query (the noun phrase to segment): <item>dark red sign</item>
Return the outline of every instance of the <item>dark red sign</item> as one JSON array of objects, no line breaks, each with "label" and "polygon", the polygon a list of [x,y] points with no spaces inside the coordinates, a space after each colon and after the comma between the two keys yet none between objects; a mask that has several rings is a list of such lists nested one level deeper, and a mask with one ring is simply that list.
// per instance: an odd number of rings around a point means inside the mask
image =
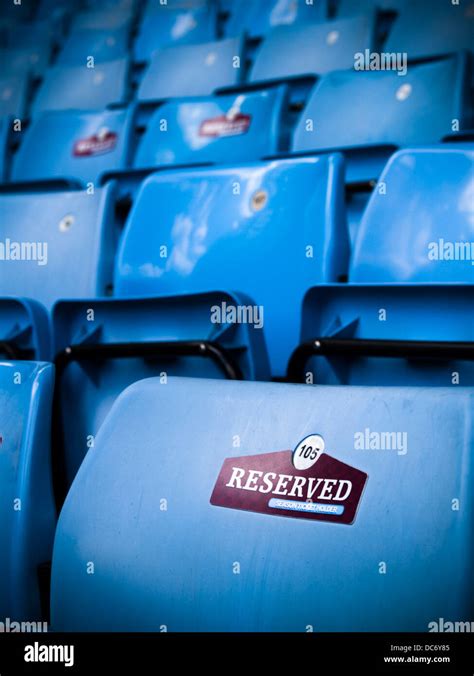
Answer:
[{"label": "dark red sign", "polygon": [[312,467],[306,470],[296,469],[293,464],[291,450],[225,459],[210,500],[212,505],[280,516],[328,521],[346,524],[353,523],[367,478],[367,474],[323,453]]},{"label": "dark red sign", "polygon": [[110,152],[115,149],[118,139],[118,135],[113,132],[108,132],[104,134],[98,134],[78,141],[74,144],[73,151],[73,155],[76,157],[89,157]]},{"label": "dark red sign", "polygon": [[200,127],[199,134],[200,136],[217,138],[220,137],[225,137],[243,134],[247,132],[250,126],[251,120],[251,116],[242,114],[237,114],[237,115],[230,117],[223,115],[203,121]]}]

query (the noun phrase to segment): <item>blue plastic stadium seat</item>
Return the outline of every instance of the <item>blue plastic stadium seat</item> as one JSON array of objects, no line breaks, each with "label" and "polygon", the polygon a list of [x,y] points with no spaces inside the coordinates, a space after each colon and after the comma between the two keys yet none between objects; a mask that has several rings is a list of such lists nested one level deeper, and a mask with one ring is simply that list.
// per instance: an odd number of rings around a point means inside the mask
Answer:
[{"label": "blue plastic stadium seat", "polygon": [[[137,383],[122,394],[99,432],[93,453],[88,455],[71,489],[59,519],[52,567],[52,627],[59,631],[249,631],[410,631],[427,632],[434,618],[471,618],[473,589],[472,510],[473,390],[447,389],[310,387],[269,383],[231,383],[173,378],[164,388],[157,377]],[[304,437],[319,434],[316,461],[309,469],[296,469],[291,457]],[[453,512],[452,502],[459,495],[465,508]],[[85,574],[87,562],[94,562],[94,574]],[[386,562],[387,574],[380,575],[381,561]],[[318,479],[325,488],[311,492]],[[377,445],[366,444],[373,431]]]},{"label": "blue plastic stadium seat", "polygon": [[51,481],[50,436],[54,367],[50,364],[35,362],[14,361],[0,363],[0,408],[1,422],[0,449],[0,616],[15,621],[30,621],[42,619],[41,592],[38,580],[38,570],[41,565],[50,561],[54,534],[55,514]]},{"label": "blue plastic stadium seat", "polygon": [[316,0],[310,5],[304,0],[262,0],[249,0],[245,2],[234,2],[231,15],[226,28],[226,34],[230,36],[240,35],[243,31],[251,38],[263,36],[276,26],[308,23],[325,20],[328,13],[327,0]]},{"label": "blue plastic stadium seat", "polygon": [[474,229],[473,208],[474,188],[473,177],[474,145],[467,149],[454,146],[443,146],[400,151],[392,157],[382,175],[379,184],[386,187],[382,193],[376,188],[362,220],[350,267],[350,281],[356,283],[474,283]]},{"label": "blue plastic stadium seat", "polygon": [[351,18],[298,26],[282,26],[274,29],[265,40],[257,53],[250,75],[250,82],[281,80],[291,78],[316,77],[334,70],[354,68],[354,54],[372,48],[374,36],[374,17],[372,13]]},{"label": "blue plastic stadium seat", "polygon": [[346,150],[348,159],[347,180],[352,181],[377,178],[388,157],[396,147],[437,142],[453,132],[453,124],[456,119],[462,129],[466,119],[467,72],[465,55],[460,55],[430,63],[409,66],[407,74],[401,77],[395,71],[341,71],[328,74],[317,84],[294,132],[293,147],[294,152],[320,151],[335,148]]},{"label": "blue plastic stadium seat", "polygon": [[308,288],[317,283],[334,282],[346,272],[347,238],[343,209],[343,168],[340,155],[208,168],[159,172],[148,177],[137,195],[122,238],[117,258],[114,289],[117,296],[147,296],[159,294],[184,294],[189,292],[230,291],[244,294],[264,311],[264,332],[267,342],[273,376],[283,375],[290,352],[297,343],[302,299]]},{"label": "blue plastic stadium seat", "polygon": [[[474,385],[474,362],[472,358],[474,339],[474,237],[472,168],[474,159],[474,145],[470,150],[459,147],[439,147],[399,151],[389,162],[370,200],[359,229],[351,261],[348,285],[322,285],[311,290],[306,296],[303,311],[301,343],[324,346],[306,353],[297,350],[303,361],[293,360],[293,380],[307,379],[318,384],[385,385],[395,384],[441,386]],[[360,341],[395,341],[395,347],[384,344],[363,346]],[[464,348],[451,343],[471,343],[470,362]],[[443,352],[432,343],[444,343]],[[426,345],[408,345],[412,341]]]},{"label": "blue plastic stadium seat", "polygon": [[[246,301],[236,296],[223,293],[208,294],[166,298],[96,300],[57,303],[53,316],[55,355],[60,355],[57,361],[57,380],[61,403],[62,439],[64,449],[66,490],[70,484],[101,425],[116,397],[129,385],[143,378],[160,376],[164,387],[169,376],[183,375],[187,377],[269,379],[269,371],[262,330],[249,324],[215,324],[217,310],[223,307],[236,307]],[[202,348],[203,343],[210,344],[207,349]]]},{"label": "blue plastic stadium seat", "polygon": [[44,308],[40,303],[28,299],[0,297],[0,357],[8,359],[51,360],[51,340],[48,316]]},{"label": "blue plastic stadium seat", "polygon": [[106,7],[102,1],[100,9],[92,9],[78,13],[75,17],[72,26],[73,32],[86,30],[97,31],[114,31],[122,29],[129,30],[133,17],[133,7]]},{"label": "blue plastic stadium seat", "polygon": [[35,77],[40,77],[44,72],[48,66],[51,54],[49,46],[44,46],[38,45],[33,48],[25,48],[21,49],[17,48],[0,49],[0,77],[7,77],[17,74],[22,75],[27,72],[31,73]]},{"label": "blue plastic stadium seat", "polygon": [[11,176],[11,181],[38,181],[56,179],[79,181],[85,185],[89,183],[99,184],[101,175],[105,172],[124,168],[127,164],[130,138],[133,121],[133,111],[123,110],[107,110],[103,111],[46,111],[33,120],[26,132],[21,145],[15,156]]},{"label": "blue plastic stadium seat", "polygon": [[229,86],[237,85],[241,79],[242,41],[237,38],[194,45],[183,45],[165,48],[155,52],[141,82],[138,93],[138,100],[142,102],[162,100],[175,97],[207,96],[213,94],[215,90]]},{"label": "blue plastic stadium seat", "polygon": [[202,6],[196,9],[172,9],[168,6],[154,4],[152,8],[144,14],[134,48],[134,59],[138,62],[148,62],[156,50],[164,47],[184,44],[210,42],[217,38],[217,19],[215,7]]},{"label": "blue plastic stadium seat", "polygon": [[428,4],[423,0],[413,0],[401,7],[399,14],[394,23],[384,48],[388,52],[407,52],[409,60],[418,58],[453,52],[462,49],[474,51],[474,11],[472,3],[468,1],[458,3],[442,0],[433,0]]},{"label": "blue plastic stadium seat", "polygon": [[204,162],[222,163],[230,161],[249,161],[277,153],[285,142],[284,116],[286,99],[286,91],[283,86],[272,89],[250,92],[244,94],[210,97],[188,101],[170,101],[156,110],[151,117],[134,160],[134,168],[147,168],[165,165],[190,164]]},{"label": "blue plastic stadium seat", "polygon": [[56,63],[59,65],[80,65],[84,66],[93,58],[95,63],[100,63],[125,58],[127,54],[128,44],[128,37],[127,30],[123,28],[118,30],[110,31],[86,30],[77,30],[71,33],[64,45],[59,55]]},{"label": "blue plastic stadium seat", "polygon": [[23,72],[22,74],[18,73],[12,76],[0,77],[0,118],[6,116],[11,116],[21,119],[26,114],[28,103],[28,97],[30,85],[30,80],[27,72]]},{"label": "blue plastic stadium seat", "polygon": [[104,189],[95,189],[94,194],[90,194],[86,191],[27,194],[0,195],[0,210],[2,217],[0,224],[0,295],[22,296],[38,300],[49,309],[55,301],[61,298],[91,297],[105,295],[111,282],[115,242],[114,187],[112,183]]},{"label": "blue plastic stadium seat", "polygon": [[44,110],[50,110],[79,109],[84,110],[105,108],[109,105],[123,103],[126,97],[127,91],[126,85],[128,68],[128,61],[124,59],[101,63],[93,68],[89,68],[82,66],[58,66],[49,69],[32,107],[35,115]]}]

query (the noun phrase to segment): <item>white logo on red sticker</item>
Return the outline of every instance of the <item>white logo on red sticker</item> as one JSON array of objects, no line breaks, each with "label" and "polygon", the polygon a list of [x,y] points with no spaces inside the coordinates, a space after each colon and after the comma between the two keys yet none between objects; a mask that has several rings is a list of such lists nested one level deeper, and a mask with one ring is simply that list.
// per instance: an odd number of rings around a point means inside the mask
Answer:
[{"label": "white logo on red sticker", "polygon": [[247,133],[251,123],[251,116],[240,113],[232,116],[223,115],[208,119],[203,121],[200,127],[199,134],[201,136],[213,138],[228,137]]},{"label": "white logo on red sticker", "polygon": [[79,140],[74,144],[73,151],[73,155],[76,157],[89,157],[104,154],[114,150],[118,141],[118,135],[114,132],[107,130],[101,130],[95,135]]}]

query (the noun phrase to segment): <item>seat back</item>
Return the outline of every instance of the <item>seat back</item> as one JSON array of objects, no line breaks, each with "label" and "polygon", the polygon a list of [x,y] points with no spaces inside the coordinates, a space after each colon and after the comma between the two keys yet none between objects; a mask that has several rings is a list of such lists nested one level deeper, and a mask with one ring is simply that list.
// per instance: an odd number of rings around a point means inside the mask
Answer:
[{"label": "seat back", "polygon": [[130,139],[133,122],[133,111],[121,110],[103,110],[99,111],[45,111],[32,121],[15,156],[11,174],[11,181],[33,181],[55,179],[69,179],[79,181],[85,184],[91,183],[98,184],[101,176],[104,172],[126,168],[128,160]]},{"label": "seat back", "polygon": [[165,48],[155,51],[138,90],[138,98],[140,102],[164,100],[170,98],[201,96],[211,95],[217,89],[238,84],[241,76],[242,41],[237,38],[194,45],[182,45]]},{"label": "seat back", "polygon": [[0,195],[0,211],[2,215],[0,226],[0,295],[27,296],[39,301],[49,308],[60,298],[96,297],[110,292],[110,288],[116,236],[114,214],[113,184],[90,195],[87,191],[59,193]]},{"label": "seat back", "polygon": [[358,231],[351,261],[348,285],[314,287],[307,295],[303,308],[301,345],[311,346],[306,363],[294,359],[306,351],[303,346],[295,354],[290,366],[298,365],[294,379],[327,384],[375,385],[427,385],[431,386],[474,385],[474,363],[469,357],[467,343],[474,344],[474,322],[471,309],[474,303],[474,266],[473,171],[474,148],[453,145],[400,151],[393,156],[372,195]]},{"label": "seat back", "polygon": [[317,0],[312,3],[307,3],[303,0],[253,0],[249,0],[245,3],[235,2],[232,7],[230,17],[226,26],[226,35],[233,36],[245,33],[252,38],[262,37],[277,26],[309,23],[323,20],[327,17],[328,5],[327,0]]},{"label": "seat back", "polygon": [[[224,631],[428,631],[434,619],[473,617],[472,544],[473,515],[472,458],[474,443],[473,389],[354,388],[218,382],[174,379],[164,389],[156,378],[137,383],[121,395],[97,436],[95,452],[87,457],[71,489],[59,520],[53,559],[52,582],[52,626],[61,631]],[[94,562],[94,575],[84,573],[86,562]],[[457,510],[458,495],[464,507]]]},{"label": "seat back", "polygon": [[49,69],[32,107],[35,115],[44,110],[62,110],[66,109],[93,110],[104,108],[112,104],[117,104],[125,102],[128,64],[126,59],[101,63],[92,68],[82,66],[57,66]]},{"label": "seat back", "polygon": [[52,495],[50,445],[51,409],[54,377],[52,365],[38,362],[3,362],[0,367],[0,615],[13,621],[27,621],[40,620],[42,616],[41,600],[41,590],[38,583],[38,567],[51,560],[55,521],[55,509]]},{"label": "seat back", "polygon": [[379,153],[376,146],[401,146],[434,143],[453,132],[453,125],[456,119],[462,128],[464,124],[467,94],[466,73],[466,60],[463,54],[435,62],[408,66],[407,74],[401,78],[396,71],[367,70],[334,72],[327,75],[316,86],[301,117],[294,134],[293,147],[294,152],[318,151],[330,148],[345,148],[351,155],[348,170],[348,179],[359,180],[377,178],[390,150]]},{"label": "seat back", "polygon": [[349,278],[351,282],[364,283],[474,283],[474,225],[473,210],[474,188],[473,174],[474,148],[453,146],[401,150],[392,157],[380,179],[378,187],[374,191],[360,225],[350,265]]},{"label": "seat back", "polygon": [[[465,2],[455,3],[438,0],[431,1],[428,12],[424,0],[414,0],[402,5],[393,26],[384,49],[388,52],[406,52],[409,59],[425,57],[448,53],[463,49],[474,51],[473,43],[474,27],[474,12],[471,2]],[[419,30],[419,26],[423,26],[423,30]]]},{"label": "seat back", "polygon": [[108,61],[122,59],[126,57],[128,46],[128,29],[125,27],[112,31],[84,30],[76,30],[71,33],[65,42],[59,54],[56,62],[58,65],[85,66],[93,59],[95,63],[100,63]]},{"label": "seat back", "polygon": [[134,47],[134,59],[138,62],[148,62],[155,51],[164,47],[182,44],[193,44],[214,41],[217,37],[217,19],[215,6],[186,7],[173,9],[168,5],[155,4],[144,13],[139,31]]},{"label": "seat back", "polygon": [[17,74],[21,76],[28,72],[36,77],[40,77],[44,72],[48,66],[51,54],[51,49],[48,43],[40,44],[29,46],[29,48],[4,48],[0,49],[0,77],[8,77]]},{"label": "seat back", "polygon": [[115,278],[115,291],[118,297],[212,291],[218,290],[242,293],[249,297],[264,316],[264,333],[267,341],[273,375],[281,375],[285,372],[287,359],[298,339],[301,303],[305,292],[314,284],[335,281],[346,272],[347,238],[343,208],[343,168],[339,155],[328,155],[323,157],[296,159],[214,168],[201,168],[155,173],[145,180],[134,204],[123,235],[118,253]]},{"label": "seat back", "polygon": [[354,68],[354,54],[371,48],[373,44],[374,17],[371,13],[351,18],[319,23],[277,27],[267,36],[256,55],[250,75],[250,82],[281,80],[290,78],[315,77],[336,70]]},{"label": "seat back", "polygon": [[124,28],[129,30],[133,18],[134,8],[125,6],[121,7],[106,7],[101,1],[101,9],[96,9],[92,8],[88,10],[82,11],[76,14],[72,25],[73,31],[112,31],[119,30]]},{"label": "seat back", "polygon": [[249,161],[277,153],[286,143],[284,115],[286,108],[286,91],[283,86],[271,89],[228,96],[207,97],[190,101],[171,101],[158,108],[152,115],[134,160],[134,167],[156,167],[164,165],[193,164],[208,162],[224,163],[230,161]]}]

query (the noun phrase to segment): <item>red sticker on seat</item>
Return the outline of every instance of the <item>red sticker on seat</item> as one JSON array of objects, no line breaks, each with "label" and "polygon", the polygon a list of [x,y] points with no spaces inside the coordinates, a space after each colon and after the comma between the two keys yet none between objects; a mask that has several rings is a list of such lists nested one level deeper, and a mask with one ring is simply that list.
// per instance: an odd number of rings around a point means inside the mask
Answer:
[{"label": "red sticker on seat", "polygon": [[73,155],[76,157],[88,157],[107,153],[115,149],[118,140],[118,136],[116,133],[108,131],[109,132],[94,135],[76,142],[73,148]]},{"label": "red sticker on seat", "polygon": [[209,119],[203,121],[200,127],[199,134],[200,136],[216,138],[225,137],[243,134],[247,132],[250,126],[251,120],[251,116],[243,114],[239,114],[229,117],[224,115]]},{"label": "red sticker on seat", "polygon": [[224,462],[210,500],[211,505],[273,515],[349,524],[353,523],[368,475],[324,453],[317,454],[313,451],[315,460],[311,466],[306,469],[296,469],[293,458],[295,454],[290,450],[256,455],[228,458]]}]

